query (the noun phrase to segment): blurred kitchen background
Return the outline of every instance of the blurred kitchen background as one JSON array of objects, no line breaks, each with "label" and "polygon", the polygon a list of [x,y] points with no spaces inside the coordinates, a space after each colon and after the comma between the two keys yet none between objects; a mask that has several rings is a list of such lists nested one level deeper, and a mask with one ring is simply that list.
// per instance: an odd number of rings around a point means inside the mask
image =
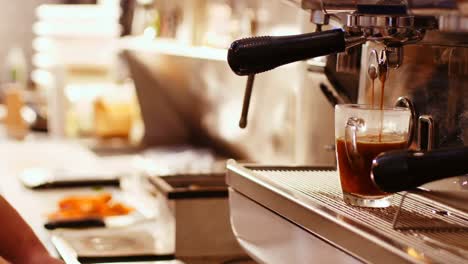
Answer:
[{"label": "blurred kitchen background", "polygon": [[[332,129],[332,106],[324,96],[313,96],[320,85],[311,85],[310,75],[304,75],[306,63],[296,63],[257,78],[248,128],[244,130],[237,128],[246,80],[231,73],[226,62],[227,49],[233,40],[254,35],[282,35],[314,30],[306,12],[283,1],[249,0],[234,1],[222,0],[192,0],[180,1],[158,0],[122,0],[78,1],[23,1],[15,3],[5,1],[3,5],[0,56],[2,63],[2,101],[9,107],[9,111],[2,111],[9,137],[23,139],[31,135],[28,131],[42,131],[55,138],[75,138],[97,151],[131,151],[152,146],[185,144],[207,146],[232,157],[245,160],[287,163],[312,163],[316,165],[333,165],[333,138],[320,138],[319,142],[330,142],[319,146],[311,146],[314,137],[326,137],[328,133],[321,133],[308,125],[308,121],[318,117],[307,108],[317,104],[322,105],[320,115],[330,117],[320,129]],[[318,150],[325,152],[320,157],[308,155]],[[328,82],[316,75],[314,82]],[[358,88],[351,83],[350,91]]]},{"label": "blurred kitchen background", "polygon": [[[221,263],[232,261],[252,263],[235,240],[230,226],[225,175],[227,159],[275,164],[308,164],[334,167],[333,105],[320,90],[321,85],[330,85],[323,71],[309,71],[309,67],[323,68],[327,66],[323,58],[307,62],[294,63],[258,76],[255,84],[247,129],[238,128],[247,78],[234,75],[226,62],[228,46],[236,39],[258,35],[286,35],[316,30],[308,13],[286,1],[250,0],[179,0],[19,1],[1,0],[0,27],[0,127],[0,192],[21,214],[53,255],[62,258],[68,263],[76,263],[72,255],[85,264],[94,260],[107,261],[142,254],[153,260],[181,259],[188,263]],[[79,202],[103,201],[114,209],[98,217],[106,222],[108,214],[128,214],[131,218],[120,231],[108,227],[75,231],[75,226],[96,215],[85,212],[55,211],[58,205],[75,200]],[[102,251],[107,241],[118,241],[121,236],[134,238],[130,245],[116,246],[114,252]],[[93,238],[84,249],[74,243]],[[357,86],[348,80],[346,88],[357,90]],[[57,232],[48,230],[63,227]],[[310,155],[318,151],[323,155]]]},{"label": "blurred kitchen background", "polygon": [[[263,176],[249,184],[242,174],[249,174],[249,168],[235,165],[234,159],[241,164],[264,164],[279,168],[283,165],[335,168],[334,109],[335,104],[365,102],[370,81],[366,66],[371,62],[366,52],[385,48],[382,43],[369,43],[349,49],[344,53],[295,62],[255,76],[247,128],[238,127],[248,78],[234,75],[227,62],[228,49],[233,40],[254,36],[282,36],[341,28],[346,14],[323,15],[322,6],[307,7],[307,1],[289,0],[120,0],[74,1],[0,0],[0,193],[23,217],[53,256],[60,257],[67,263],[109,263],[113,261],[171,261],[165,263],[254,263],[238,243],[231,227],[226,179],[226,163],[231,164],[230,175],[241,175],[238,185],[260,195],[264,201],[278,202],[277,196],[263,196],[268,185]],[[452,46],[437,47],[439,42],[405,46],[405,53],[393,58],[399,67],[404,56],[405,64],[392,73],[385,94],[385,105],[391,105],[399,96],[410,95],[422,111],[418,114],[433,114],[453,140],[457,145],[466,142],[463,90],[466,79],[466,39],[455,34],[439,35]],[[255,210],[240,213],[257,251],[263,243],[274,252],[274,259],[290,246],[300,245],[291,252],[310,252],[309,245],[290,229],[280,230],[264,223],[280,219],[288,224],[294,223],[273,209],[261,217],[255,217]],[[370,2],[387,7],[386,2],[413,2],[412,1],[338,1],[343,5]],[[305,173],[305,180],[296,184],[322,189]],[[455,25],[454,33],[466,30],[466,17],[462,17],[459,28]],[[345,233],[332,231],[349,243],[355,244]],[[285,196],[287,210],[296,208],[292,200]],[[252,199],[252,204],[265,210],[263,203]],[[332,216],[348,227],[347,218]],[[401,29],[413,36],[412,25]],[[456,187],[462,189],[467,186],[464,178]],[[262,228],[269,236],[255,236]],[[329,241],[313,233],[314,240]],[[317,250],[326,259],[329,251]],[[334,198],[332,205],[342,202],[341,198]],[[295,230],[307,231],[301,224]],[[296,191],[283,191],[292,196]],[[290,244],[292,237],[299,244]],[[446,1],[419,1],[425,3]],[[429,41],[433,32],[428,30]]]}]

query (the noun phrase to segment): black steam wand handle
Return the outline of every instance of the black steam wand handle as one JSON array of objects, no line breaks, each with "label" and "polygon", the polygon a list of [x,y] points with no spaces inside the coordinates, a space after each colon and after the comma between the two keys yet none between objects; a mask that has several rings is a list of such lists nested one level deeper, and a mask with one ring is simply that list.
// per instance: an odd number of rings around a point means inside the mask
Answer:
[{"label": "black steam wand handle", "polygon": [[392,151],[380,154],[373,162],[371,176],[375,184],[383,191],[391,193],[413,189],[427,183],[441,179],[468,174],[468,147],[459,147],[455,148],[439,149],[427,152],[405,151]]},{"label": "black steam wand handle", "polygon": [[256,74],[270,70],[282,65],[302,60],[331,54],[344,51],[346,47],[345,34],[343,30],[339,29],[326,31],[288,36],[281,36],[277,37],[271,36],[252,37],[238,40],[233,42],[228,52],[228,62],[232,70],[237,74],[242,76]]}]

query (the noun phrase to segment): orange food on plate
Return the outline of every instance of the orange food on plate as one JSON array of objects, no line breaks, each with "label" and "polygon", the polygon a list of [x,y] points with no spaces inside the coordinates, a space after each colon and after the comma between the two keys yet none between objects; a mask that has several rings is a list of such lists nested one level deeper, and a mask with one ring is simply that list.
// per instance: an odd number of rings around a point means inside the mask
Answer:
[{"label": "orange food on plate", "polygon": [[112,200],[112,195],[108,193],[103,193],[105,194],[82,196],[68,196],[59,201],[58,205],[59,209],[55,212],[48,215],[50,220],[65,220],[85,218],[100,218],[110,216],[126,215],[132,212],[134,209],[122,203],[116,202]]}]

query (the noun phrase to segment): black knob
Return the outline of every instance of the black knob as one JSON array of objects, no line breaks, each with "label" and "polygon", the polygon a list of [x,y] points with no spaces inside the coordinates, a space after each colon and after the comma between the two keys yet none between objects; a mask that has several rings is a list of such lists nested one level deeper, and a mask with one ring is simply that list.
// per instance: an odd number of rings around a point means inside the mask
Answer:
[{"label": "black knob", "polygon": [[342,29],[336,29],[334,30],[297,35],[276,37],[270,36],[253,37],[237,40],[232,43],[228,53],[228,62],[232,70],[239,75],[248,75],[255,74],[270,70],[282,65],[302,60],[331,54],[344,51],[346,46],[345,43],[345,35]]}]

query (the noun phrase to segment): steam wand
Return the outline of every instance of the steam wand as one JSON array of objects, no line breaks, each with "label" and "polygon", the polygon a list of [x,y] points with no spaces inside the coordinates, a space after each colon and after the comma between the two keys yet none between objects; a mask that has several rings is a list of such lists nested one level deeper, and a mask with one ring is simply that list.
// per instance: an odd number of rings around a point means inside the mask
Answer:
[{"label": "steam wand", "polygon": [[297,61],[344,51],[347,46],[354,45],[365,42],[363,38],[358,41],[347,42],[345,38],[345,33],[341,28],[333,30],[289,36],[276,37],[268,36],[254,37],[242,39],[233,42],[229,50],[227,59],[230,67],[237,75],[243,76],[248,75],[248,79],[245,94],[241,118],[239,124],[241,128],[245,128],[248,122],[248,115],[255,74],[271,70],[279,66]]},{"label": "steam wand", "polygon": [[241,118],[239,123],[239,127],[243,129],[246,128],[248,121],[248,115],[250,104],[251,97],[253,89],[253,86],[255,78],[255,74],[250,74],[252,75],[248,75],[248,77],[245,92],[243,104]]}]

